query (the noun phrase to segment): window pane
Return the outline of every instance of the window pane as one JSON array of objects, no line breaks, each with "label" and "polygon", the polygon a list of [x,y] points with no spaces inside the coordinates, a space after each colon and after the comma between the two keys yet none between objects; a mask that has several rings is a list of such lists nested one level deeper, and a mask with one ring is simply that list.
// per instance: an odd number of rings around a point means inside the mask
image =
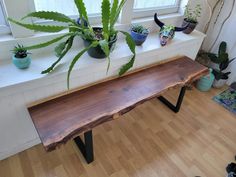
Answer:
[{"label": "window pane", "polygon": [[7,25],[5,19],[5,17],[3,11],[1,1],[0,4],[0,25]]},{"label": "window pane", "polygon": [[[47,11],[55,11],[63,13],[69,16],[78,15],[78,11],[75,5],[74,4],[74,0],[34,0],[35,2],[35,7],[36,11],[46,10]],[[101,4],[102,0],[84,0],[84,1],[88,14],[96,14],[101,13]]]},{"label": "window pane", "polygon": [[172,6],[177,4],[177,0],[135,0],[134,3],[134,9],[139,9],[150,8],[163,7],[168,6]]}]

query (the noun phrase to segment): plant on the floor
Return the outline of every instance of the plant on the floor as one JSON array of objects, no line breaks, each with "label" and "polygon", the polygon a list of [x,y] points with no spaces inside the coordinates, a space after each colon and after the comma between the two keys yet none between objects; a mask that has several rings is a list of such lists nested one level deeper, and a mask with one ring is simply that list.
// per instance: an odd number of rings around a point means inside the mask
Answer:
[{"label": "plant on the floor", "polygon": [[145,41],[146,40],[149,33],[149,30],[142,25],[138,24],[134,24],[136,25],[132,25],[131,30],[131,35],[133,39],[134,40],[136,45],[142,45]]},{"label": "plant on the floor", "polygon": [[194,9],[190,8],[189,5],[186,5],[184,15],[185,19],[184,17],[183,26],[186,26],[184,25],[189,24],[187,29],[183,31],[184,33],[189,34],[194,30],[198,23],[198,19],[201,15],[201,11],[202,9],[200,4],[197,4]]},{"label": "plant on the floor", "polygon": [[210,53],[206,53],[206,54],[209,58],[211,62],[215,64],[215,67],[213,67],[213,73],[215,76],[216,81],[214,84],[215,87],[220,87],[224,85],[229,77],[229,74],[230,76],[231,72],[226,72],[224,71],[228,68],[229,64],[235,60],[235,58],[230,60],[227,51],[227,43],[223,41],[220,45],[219,47],[218,54]]},{"label": "plant on the floor", "polygon": [[114,44],[116,41],[118,32],[121,32],[126,38],[126,42],[130,49],[133,55],[129,62],[120,68],[119,75],[122,75],[132,68],[135,60],[135,44],[130,34],[124,31],[120,31],[116,30],[114,26],[124,5],[126,1],[124,0],[113,0],[112,5],[109,0],[103,0],[101,5],[102,13],[102,28],[92,28],[90,24],[85,5],[83,0],[74,0],[75,4],[78,9],[79,15],[79,19],[76,21],[61,13],[48,11],[43,11],[33,12],[29,14],[22,18],[22,20],[26,18],[36,18],[50,20],[57,22],[65,23],[65,25],[52,25],[30,24],[25,23],[9,18],[9,21],[26,28],[32,30],[44,32],[49,32],[53,33],[68,29],[68,32],[61,36],[47,42],[36,45],[25,47],[29,50],[36,49],[46,47],[50,45],[59,41],[63,40],[63,42],[59,43],[55,49],[56,55],[58,58],[50,67],[42,72],[42,75],[53,71],[55,67],[62,59],[68,52],[71,48],[74,40],[76,36],[80,36],[85,42],[85,48],[76,55],[72,60],[69,67],[67,77],[67,84],[69,89],[69,81],[71,72],[76,63],[81,57],[85,52],[89,51],[90,55],[94,56],[94,52],[97,52],[98,58],[101,58],[101,50],[108,60],[108,64],[107,71],[108,71],[110,64],[110,54],[114,48]]},{"label": "plant on the floor", "polygon": [[12,61],[17,68],[22,69],[28,68],[31,62],[31,58],[28,55],[30,54],[27,50],[23,45],[18,44],[17,47],[16,45],[12,51],[13,55],[12,56]]}]

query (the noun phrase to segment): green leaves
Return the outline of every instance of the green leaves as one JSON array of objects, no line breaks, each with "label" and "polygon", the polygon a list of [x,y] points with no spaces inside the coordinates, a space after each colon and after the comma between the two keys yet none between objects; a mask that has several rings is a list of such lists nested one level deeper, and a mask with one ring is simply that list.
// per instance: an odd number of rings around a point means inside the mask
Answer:
[{"label": "green leaves", "polygon": [[[121,0],[121,1],[118,8],[117,8],[116,12],[113,12],[114,14],[112,18],[111,19],[110,26],[111,30],[114,26],[116,22],[117,21],[121,11],[126,1],[127,0]],[[114,2],[115,4],[115,1]]]},{"label": "green leaves", "polygon": [[119,76],[121,76],[126,73],[129,69],[133,67],[135,59],[135,55],[134,55],[129,62],[121,67],[119,72]]},{"label": "green leaves", "polygon": [[109,34],[110,34],[109,30],[110,14],[110,1],[108,0],[103,0],[102,3],[102,16],[103,32],[104,37],[107,41],[109,38]]},{"label": "green leaves", "polygon": [[76,63],[84,53],[90,49],[90,48],[95,47],[99,44],[96,40],[95,43],[94,41],[91,45],[84,49],[75,56],[70,65],[69,68],[67,76],[67,86],[69,90],[69,86],[70,82],[69,84],[71,72],[73,68]]},{"label": "green leaves", "polygon": [[135,47],[136,47],[135,43],[129,33],[128,33],[124,31],[119,31],[122,33],[126,36],[126,40],[127,44],[129,47],[131,51],[134,55],[136,54],[135,51]]},{"label": "green leaves", "polygon": [[[88,22],[86,23],[90,22],[88,20],[88,17],[85,5],[83,1],[84,0],[74,0],[75,3],[79,13],[81,21],[84,19]],[[82,23],[82,27],[84,25],[82,21],[81,25]]]},{"label": "green leaves", "polygon": [[60,26],[46,25],[30,24],[28,24],[16,21],[16,20],[9,18],[8,19],[8,20],[16,24],[31,30],[39,31],[44,32],[51,32],[49,33],[54,32],[52,33],[57,32],[59,32],[69,27],[64,26]]},{"label": "green leaves", "polygon": [[56,38],[52,40],[48,41],[44,43],[39,44],[31,46],[25,47],[27,50],[31,50],[41,48],[46,47],[61,40],[66,37],[72,35],[72,33],[68,33],[64,35]]},{"label": "green leaves", "polygon": [[131,67],[132,69],[135,59],[136,55],[135,48],[136,47],[135,43],[129,33],[122,31],[119,32],[123,33],[126,37],[126,42],[130,49],[133,54],[133,56],[129,62],[121,67],[119,74],[120,76],[127,72]]},{"label": "green leaves", "polygon": [[110,52],[109,45],[108,41],[104,40],[100,40],[102,41],[99,41],[99,46],[100,44],[101,48],[107,57],[108,60],[107,73],[110,67]]},{"label": "green leaves", "polygon": [[112,30],[114,26],[114,22],[116,19],[116,15],[118,7],[119,0],[113,0],[113,4],[111,9],[110,18],[110,32]]},{"label": "green leaves", "polygon": [[223,43],[222,41],[219,47],[219,50],[218,54],[220,57],[221,54],[225,54],[227,49],[227,43],[223,41]]},{"label": "green leaves", "polygon": [[66,46],[68,42],[69,41],[65,41],[60,43],[55,47],[54,52],[55,50],[55,55],[58,57],[60,57]]},{"label": "green leaves", "polygon": [[62,59],[67,53],[71,48],[73,44],[74,36],[71,36],[66,42],[66,49],[62,51],[62,52],[58,59],[47,69],[41,72],[41,74],[46,74],[52,72],[55,67]]},{"label": "green leaves", "polygon": [[76,24],[74,20],[71,19],[67,16],[61,13],[49,11],[37,11],[39,12],[34,12],[30,13],[24,17],[23,16],[22,20],[29,17],[33,17],[47,20],[51,20],[61,22],[67,23],[71,23]]}]

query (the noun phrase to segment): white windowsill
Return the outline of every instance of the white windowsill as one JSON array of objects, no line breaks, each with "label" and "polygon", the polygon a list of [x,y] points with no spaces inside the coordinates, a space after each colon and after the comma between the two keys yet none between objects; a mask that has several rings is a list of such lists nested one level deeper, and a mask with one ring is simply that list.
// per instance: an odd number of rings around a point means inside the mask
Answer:
[{"label": "white windowsill", "polygon": [[[33,80],[34,81],[47,80],[53,83],[59,75],[64,82],[66,87],[66,75],[69,64],[72,58],[76,55],[79,50],[74,49],[65,56],[61,65],[53,72],[47,75],[41,75],[41,71],[49,67],[57,58],[52,54],[46,53],[39,55],[32,55],[32,61],[31,66],[27,69],[23,70],[17,69],[11,62],[11,60],[1,61],[0,64],[0,90],[7,89],[11,87],[20,86],[24,87],[28,83],[34,84]],[[202,39],[206,36],[198,31],[194,31],[191,35],[187,35],[182,33],[176,33],[175,37],[167,46],[163,47],[160,46],[159,38],[157,33],[150,34],[146,42],[140,47],[136,47],[137,57],[137,62],[134,68],[137,68],[141,66],[140,62],[143,63],[145,59],[149,64],[148,57],[154,55],[158,52],[160,53],[168,51],[173,53],[172,50],[178,50],[182,45],[197,39]],[[74,68],[71,77],[77,77],[76,72],[83,72],[83,74],[92,74],[96,68],[97,71],[102,71],[105,75],[106,71],[107,61],[104,59],[100,60],[89,57],[87,52],[78,62]],[[131,53],[124,40],[120,39],[117,43],[116,47],[111,56],[111,67],[108,75],[114,75],[118,72],[118,68],[128,61],[132,54]],[[174,51],[174,52],[178,54],[178,51]]]}]

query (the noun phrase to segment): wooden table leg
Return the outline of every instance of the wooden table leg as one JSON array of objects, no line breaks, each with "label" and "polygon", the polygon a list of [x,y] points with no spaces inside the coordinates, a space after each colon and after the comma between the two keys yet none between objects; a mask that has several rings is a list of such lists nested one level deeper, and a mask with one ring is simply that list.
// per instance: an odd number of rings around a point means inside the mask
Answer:
[{"label": "wooden table leg", "polygon": [[74,139],[75,142],[81,152],[88,164],[94,161],[93,145],[93,141],[92,130],[89,131],[84,133],[84,143],[82,140],[79,136],[75,138]]},{"label": "wooden table leg", "polygon": [[178,113],[181,107],[182,101],[183,101],[186,90],[186,86],[182,87],[177,101],[176,105],[174,105],[167,100],[167,99],[162,96],[158,97],[158,99],[173,111],[176,113]]}]

